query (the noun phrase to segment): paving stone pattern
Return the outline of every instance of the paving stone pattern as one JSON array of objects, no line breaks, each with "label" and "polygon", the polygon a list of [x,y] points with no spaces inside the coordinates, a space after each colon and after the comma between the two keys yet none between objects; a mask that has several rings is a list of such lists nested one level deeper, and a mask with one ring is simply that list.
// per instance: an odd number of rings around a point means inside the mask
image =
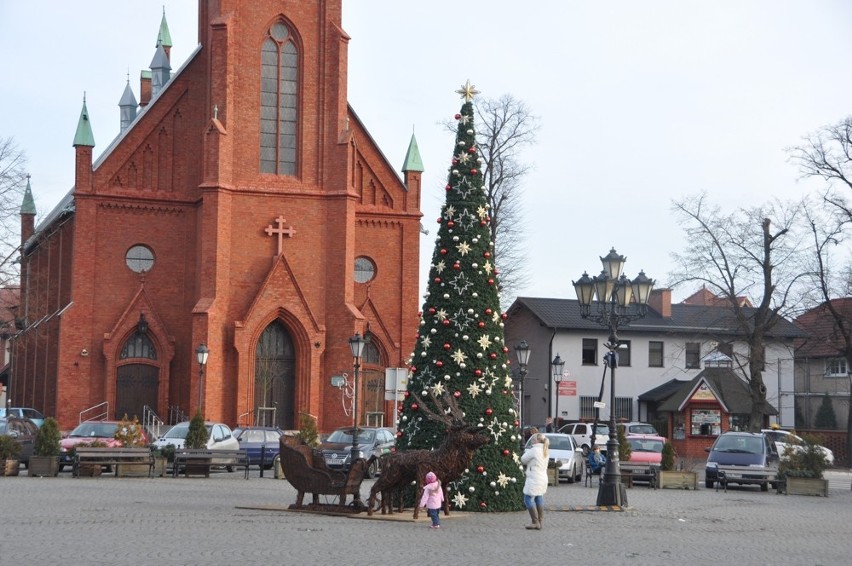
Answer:
[{"label": "paving stone pattern", "polygon": [[[526,531],[527,513],[458,513],[442,518],[442,530],[429,529],[425,514],[415,523],[408,514],[385,521],[381,516],[353,518],[284,511],[296,498],[288,482],[252,472],[252,479],[244,481],[242,473],[214,472],[210,478],[71,478],[67,471],[56,478],[27,478],[24,469],[19,477],[0,478],[0,564],[163,565],[203,565],[306,564],[330,565],[471,564],[655,564],[844,565],[852,563],[852,473],[830,471],[830,497],[787,496],[760,492],[757,487],[730,487],[727,493],[700,488],[696,491],[652,490],[639,485],[628,490],[629,507],[621,512],[594,512],[597,489],[578,484],[550,487],[546,496],[547,511],[543,531]],[[362,489],[365,497],[372,482],[366,481]]]}]

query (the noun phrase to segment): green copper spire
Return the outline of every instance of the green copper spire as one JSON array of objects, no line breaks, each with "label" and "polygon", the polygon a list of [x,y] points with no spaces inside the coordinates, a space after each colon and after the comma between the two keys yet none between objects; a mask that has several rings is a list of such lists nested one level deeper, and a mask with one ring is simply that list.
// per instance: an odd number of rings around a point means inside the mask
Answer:
[{"label": "green copper spire", "polygon": [[166,47],[172,47],[172,40],[170,36],[170,31],[166,20],[165,9],[163,6],[163,14],[158,35],[158,43]]},{"label": "green copper spire", "polygon": [[412,134],[410,142],[402,169],[403,172],[412,171],[419,172],[423,172],[424,169],[418,146],[414,134]]},{"label": "green copper spire", "polygon": [[23,200],[20,211],[21,215],[27,214],[36,215],[36,209],[34,204],[34,200],[32,195],[30,181],[30,175],[27,175],[27,183]]},{"label": "green copper spire", "polygon": [[85,93],[84,94],[83,104],[75,135],[73,145],[74,147],[81,146],[95,147],[95,143],[87,109]]}]

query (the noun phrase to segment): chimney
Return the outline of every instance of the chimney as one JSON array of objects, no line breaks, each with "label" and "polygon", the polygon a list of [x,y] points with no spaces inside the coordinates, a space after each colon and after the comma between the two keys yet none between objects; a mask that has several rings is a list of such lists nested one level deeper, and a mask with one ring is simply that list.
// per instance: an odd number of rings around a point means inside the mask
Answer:
[{"label": "chimney", "polygon": [[139,107],[145,107],[149,103],[152,96],[152,78],[150,70],[142,70],[140,76],[140,96]]},{"label": "chimney", "polygon": [[667,288],[663,289],[653,289],[648,301],[648,306],[665,318],[671,318],[672,314],[671,303],[671,289]]}]

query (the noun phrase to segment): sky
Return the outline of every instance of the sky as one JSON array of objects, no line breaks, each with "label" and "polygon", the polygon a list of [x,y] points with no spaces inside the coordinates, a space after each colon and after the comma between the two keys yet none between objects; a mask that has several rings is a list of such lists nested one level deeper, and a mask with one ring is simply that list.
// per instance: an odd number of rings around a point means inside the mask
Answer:
[{"label": "sky", "polygon": [[[427,234],[421,240],[421,288],[425,289],[454,137],[440,124],[458,112],[462,102],[455,92],[468,78],[489,99],[508,94],[524,102],[542,123],[537,141],[521,157],[534,168],[524,181],[522,225],[529,283],[518,291],[519,296],[575,298],[571,282],[587,271],[593,275],[601,270],[599,259],[613,247],[627,258],[625,273],[632,278],[641,270],[665,287],[672,267],[671,253],[689,250],[671,207],[672,201],[703,191],[727,212],[777,199],[796,199],[819,190],[822,184],[801,178],[785,151],[805,135],[852,113],[852,3],[845,0],[679,0],[594,2],[571,0],[526,3],[506,0],[403,2],[396,0],[343,0],[343,27],[349,35],[349,101],[394,168],[402,167],[412,130],[416,136],[424,166],[422,206]],[[164,7],[173,40],[172,65],[177,70],[197,44],[197,2],[190,0],[143,1],[111,0],[0,0],[0,137],[11,137],[27,155],[37,210],[45,215],[73,185],[74,152],[71,146],[85,91],[96,143],[95,159],[119,131],[119,101],[128,76],[137,99],[139,71],[150,65]],[[696,289],[677,288],[673,296],[679,301]]]}]

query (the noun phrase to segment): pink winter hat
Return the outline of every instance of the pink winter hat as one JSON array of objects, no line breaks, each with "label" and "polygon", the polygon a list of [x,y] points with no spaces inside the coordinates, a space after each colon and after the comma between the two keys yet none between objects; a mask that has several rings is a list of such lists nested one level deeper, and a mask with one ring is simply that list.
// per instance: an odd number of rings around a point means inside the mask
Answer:
[{"label": "pink winter hat", "polygon": [[428,472],[425,477],[425,480],[426,484],[430,484],[436,481],[437,480],[437,476],[432,472]]}]

